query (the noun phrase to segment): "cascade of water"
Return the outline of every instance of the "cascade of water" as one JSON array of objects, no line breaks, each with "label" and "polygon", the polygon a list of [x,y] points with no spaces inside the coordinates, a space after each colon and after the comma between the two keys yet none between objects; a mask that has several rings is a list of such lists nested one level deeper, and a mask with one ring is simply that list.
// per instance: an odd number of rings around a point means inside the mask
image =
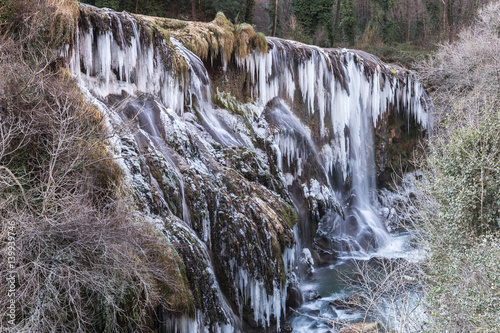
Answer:
[{"label": "cascade of water", "polygon": [[207,72],[201,59],[189,50],[172,36],[171,41],[175,47],[177,52],[183,56],[189,67],[189,96],[192,107],[194,102],[198,105],[197,110],[205,122],[205,126],[223,145],[228,147],[235,146],[245,145],[245,142],[240,139],[235,133],[231,133],[227,130],[228,126],[221,118],[216,115],[212,105],[210,89],[210,80]]},{"label": "cascade of water", "polygon": [[[139,26],[134,18],[125,13],[117,13],[103,10],[109,18],[108,23],[116,25],[113,29],[94,28],[90,24],[84,28],[79,27],[76,32],[73,49],[67,47],[65,56],[69,59],[70,70],[79,81],[81,86],[90,91],[92,95],[107,103],[124,95],[123,90],[133,98],[125,102],[127,107],[135,110],[128,118],[137,121],[139,130],[135,136],[135,141],[156,154],[162,154],[168,165],[176,176],[181,200],[183,225],[178,224],[177,228],[184,229],[203,251],[207,269],[211,276],[226,318],[231,318],[231,325],[209,328],[217,331],[234,332],[240,319],[234,319],[234,315],[218,285],[208,248],[211,242],[210,220],[207,213],[203,222],[203,229],[200,236],[190,228],[192,223],[186,196],[186,186],[192,186],[185,182],[177,164],[169,155],[169,141],[173,133],[187,143],[194,137],[207,141],[202,144],[208,147],[215,141],[224,147],[241,146],[252,146],[252,141],[234,130],[229,122],[235,120],[227,115],[227,111],[214,109],[211,98],[209,77],[202,61],[175,39],[171,39],[172,46],[167,45],[165,41],[153,43],[149,40],[141,40],[141,29],[147,29],[144,25]],[[247,281],[253,281],[253,292],[246,292],[246,287],[239,288],[244,298],[254,309],[255,316],[262,326],[270,326],[273,316],[278,325],[285,312],[286,294],[286,286],[276,278],[273,289],[268,296],[263,280],[253,277],[252,273],[235,268],[235,272],[244,272]],[[160,185],[155,177],[144,179],[127,169],[141,170],[142,166],[137,160],[131,160],[126,163],[119,162],[130,181],[139,187],[145,203],[161,200],[160,206],[168,207],[167,201],[163,196]],[[180,332],[201,332],[206,330],[200,311],[194,318],[182,317],[172,321]],[[179,76],[166,60],[164,56],[174,52],[182,56],[188,66],[189,71],[186,80]],[[206,132],[210,133],[211,137],[201,132],[200,126],[187,122],[191,110],[195,110]],[[120,126],[120,119],[107,109],[105,114],[115,117],[111,126]],[[129,36],[124,36],[124,31],[123,22],[129,22],[132,28]],[[289,253],[282,259],[287,261],[287,269],[291,270],[290,264],[293,260]],[[127,148],[121,147],[118,139],[116,149],[123,152]],[[200,164],[195,166],[207,174],[206,167]],[[146,205],[146,213],[153,213]],[[102,107],[107,106],[96,100]]]},{"label": "cascade of water", "polygon": [[[388,235],[373,210],[375,181],[373,142],[373,127],[389,108],[403,110],[425,129],[430,122],[425,103],[425,93],[421,84],[412,74],[407,73],[398,78],[383,64],[351,51],[328,50],[268,37],[269,52],[265,54],[255,50],[243,59],[235,59],[238,66],[249,73],[252,97],[257,100],[251,129],[242,129],[241,118],[213,106],[209,75],[201,59],[173,37],[169,42],[141,38],[146,28],[128,14],[103,10],[116,29],[103,29],[87,24],[86,30],[78,27],[72,49],[65,49],[71,71],[92,94],[103,101],[111,95],[124,95],[123,91],[137,99],[143,94],[158,103],[160,111],[136,106],[142,112],[136,116],[140,128],[137,141],[144,140],[144,146],[152,146],[165,157],[166,163],[176,174],[181,200],[183,225],[176,227],[193,236],[194,242],[201,248],[226,318],[233,318],[232,310],[219,287],[210,259],[211,239],[211,223],[208,213],[203,219],[201,232],[195,232],[186,197],[186,192],[196,191],[190,182],[184,180],[177,161],[169,157],[168,139],[177,136],[182,144],[187,143],[215,154],[215,145],[226,148],[247,147],[268,158],[249,136],[254,135],[269,142],[277,158],[276,164],[284,184],[298,188],[298,195],[310,204],[311,214],[319,218],[319,203],[326,209],[331,209],[320,222],[320,232],[327,233],[342,250],[373,250],[388,241]],[[244,300],[239,305],[251,304],[254,321],[265,327],[271,326],[273,316],[278,326],[286,311],[286,286],[275,277],[270,294],[266,290],[263,279],[253,276],[250,269],[233,267],[234,282]],[[298,241],[295,249],[286,249],[283,254],[286,275],[290,275],[294,267],[294,262],[302,250],[297,226],[293,232]],[[197,332],[207,330],[198,311],[196,317],[175,322],[179,330]],[[187,77],[181,77],[168,57],[175,53],[181,56],[189,68]],[[209,177],[210,172],[200,159],[183,156],[189,167],[196,168]],[[333,211],[339,192],[342,198],[345,219]],[[237,320],[233,319],[230,326],[210,327],[216,331],[234,330]],[[142,182],[139,186],[160,188],[157,180],[151,177],[150,183]],[[213,214],[217,220],[218,193]],[[176,216],[180,217],[180,210],[176,209]],[[133,168],[140,169],[138,161]],[[129,24],[128,30],[122,22]]]},{"label": "cascade of water", "polygon": [[[87,29],[78,28],[75,35],[74,46],[66,57],[72,56],[69,61],[71,71],[96,97],[103,98],[113,94],[120,95],[124,91],[131,95],[136,95],[141,92],[159,96],[164,105],[181,113],[184,107],[183,80],[173,74],[174,72],[170,65],[163,60],[162,53],[168,53],[166,41],[162,41],[164,47],[154,47],[153,42],[141,39],[139,29],[135,19],[126,12],[118,13],[103,9],[102,10],[108,17],[112,16],[116,19],[109,20],[110,24],[115,24],[119,34],[124,34],[123,21],[130,22],[134,34],[130,36],[121,35],[118,39],[114,38],[112,28],[102,29],[94,27],[89,23]],[[80,4],[84,8],[93,8],[88,5]]]},{"label": "cascade of water", "polygon": [[[295,113],[301,114],[302,118],[319,120],[319,129],[315,137],[307,141],[307,151],[320,157],[322,168],[328,176],[327,182],[343,193],[346,221],[340,221],[339,216],[328,215],[330,233],[343,245],[340,250],[374,250],[387,242],[389,237],[373,208],[374,202],[372,193],[375,189],[375,170],[373,152],[373,128],[390,107],[405,111],[424,128],[429,127],[425,93],[421,84],[412,74],[406,73],[403,81],[389,73],[389,67],[375,59],[369,59],[348,50],[322,50],[315,47],[268,37],[269,53],[253,52],[245,58],[237,61],[238,65],[249,72],[254,94],[263,105],[277,97],[289,100]],[[282,116],[281,131],[273,136],[278,157],[278,167],[283,170],[283,161],[294,166],[295,172],[286,177],[286,184],[291,185],[294,179],[300,178],[302,171],[307,167],[302,138],[304,132],[311,132],[306,125],[297,120],[289,130],[288,118]],[[333,181],[338,172],[348,187],[347,191]],[[308,114],[296,106],[297,102],[301,102]],[[296,91],[300,91],[300,101],[296,100]],[[321,148],[317,155],[316,147]]]}]

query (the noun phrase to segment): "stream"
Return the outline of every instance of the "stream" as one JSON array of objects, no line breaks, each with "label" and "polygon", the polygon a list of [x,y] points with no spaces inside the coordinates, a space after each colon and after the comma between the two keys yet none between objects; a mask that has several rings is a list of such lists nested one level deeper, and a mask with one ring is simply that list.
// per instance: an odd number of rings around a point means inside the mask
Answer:
[{"label": "stream", "polygon": [[[310,295],[310,299],[305,301],[287,321],[295,333],[316,333],[337,332],[342,328],[354,323],[365,322],[378,322],[384,330],[394,329],[399,332],[403,316],[405,320],[405,331],[412,331],[411,327],[421,325],[413,322],[416,318],[421,318],[423,314],[419,301],[421,300],[421,293],[417,286],[405,289],[401,295],[396,295],[397,290],[391,290],[377,298],[377,289],[383,286],[379,285],[373,290],[368,291],[360,287],[359,279],[366,283],[365,279],[359,277],[361,270],[375,281],[380,281],[373,277],[374,271],[366,272],[363,268],[369,267],[374,263],[391,272],[387,267],[392,263],[410,263],[398,273],[405,277],[407,273],[411,274],[411,265],[416,263],[424,257],[424,250],[415,246],[412,241],[414,237],[410,232],[402,230],[391,233],[391,239],[385,246],[370,254],[354,253],[346,253],[338,258],[337,262],[329,266],[317,268],[301,283],[300,287],[304,295]],[[346,300],[353,299],[357,301],[361,292],[369,294],[375,300],[373,308],[377,309],[369,311],[365,319],[366,310],[356,306],[348,305],[338,300]],[[406,282],[413,282],[409,275]],[[383,282],[384,277],[382,273],[379,277]]]}]

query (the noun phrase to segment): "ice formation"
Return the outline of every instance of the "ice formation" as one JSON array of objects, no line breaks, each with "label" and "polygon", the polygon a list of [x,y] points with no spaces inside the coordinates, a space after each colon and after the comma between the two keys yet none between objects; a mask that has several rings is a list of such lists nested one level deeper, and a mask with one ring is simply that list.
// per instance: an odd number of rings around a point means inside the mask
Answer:
[{"label": "ice formation", "polygon": [[[88,21],[79,23],[73,44],[64,51],[71,72],[95,102],[105,110],[114,96],[132,96],[128,106],[136,109],[131,118],[139,123],[139,132],[113,139],[115,156],[128,158],[119,162],[128,180],[140,192],[146,214],[158,214],[147,206],[155,202],[161,207],[168,207],[168,200],[160,194],[161,186],[153,176],[148,180],[139,173],[142,168],[138,146],[147,147],[150,156],[158,156],[155,162],[170,172],[167,180],[176,184],[181,207],[174,227],[203,259],[225,321],[206,326],[205,313],[198,309],[194,318],[184,316],[171,319],[171,330],[182,332],[234,332],[238,325],[218,283],[210,252],[214,243],[212,219],[217,218],[218,198],[211,218],[207,207],[195,212],[203,215],[201,230],[194,231],[191,203],[186,200],[186,193],[198,191],[187,182],[182,171],[192,169],[207,178],[214,177],[202,158],[197,157],[195,150],[201,150],[220,159],[221,168],[226,166],[221,149],[242,148],[253,150],[259,163],[269,163],[266,152],[255,145],[255,138],[266,140],[276,156],[276,166],[285,188],[300,187],[299,195],[309,202],[311,211],[319,217],[319,204],[329,209],[336,205],[338,196],[345,195],[346,219],[357,220],[358,228],[352,232],[345,226],[332,228],[335,221],[326,221],[339,237],[343,237],[351,242],[372,244],[369,236],[382,244],[387,238],[387,233],[373,211],[371,192],[374,187],[373,128],[390,108],[405,112],[424,129],[430,129],[430,120],[425,91],[415,75],[383,63],[363,53],[346,50],[329,50],[274,38],[267,38],[269,52],[254,51],[243,58],[233,58],[234,64],[239,70],[248,74],[253,105],[247,108],[251,113],[241,116],[214,106],[211,99],[213,88],[204,62],[176,39],[145,38],[145,27],[129,14],[102,9],[99,13],[108,17],[108,28],[97,28]],[[278,326],[286,313],[287,282],[277,277],[270,281],[253,275],[247,267],[237,267],[233,257],[234,281],[241,298],[239,313],[241,318],[244,304],[252,308],[254,322],[263,327]],[[301,252],[313,261],[308,248],[303,250],[299,247],[285,249],[282,258],[287,279],[292,275]],[[111,126],[119,126],[122,119],[109,109],[105,112]],[[335,183],[336,177],[351,185],[344,194]],[[184,154],[182,162],[176,161],[173,147]],[[311,163],[318,165],[314,179],[309,175]],[[179,60],[187,67],[187,74],[180,71]],[[92,6],[80,5],[85,11],[93,11]]]}]

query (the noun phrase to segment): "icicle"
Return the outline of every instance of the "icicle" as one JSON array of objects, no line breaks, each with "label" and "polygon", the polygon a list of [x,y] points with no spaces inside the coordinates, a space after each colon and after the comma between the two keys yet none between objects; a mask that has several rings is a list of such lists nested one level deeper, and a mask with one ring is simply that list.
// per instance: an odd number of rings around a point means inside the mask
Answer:
[{"label": "icicle", "polygon": [[271,323],[271,316],[273,316],[277,326],[277,331],[279,331],[280,323],[282,315],[286,313],[286,285],[281,287],[278,285],[280,284],[273,280],[273,293],[268,295],[263,281],[256,279],[252,276],[244,268],[238,268],[236,274],[236,280],[239,282],[238,287],[243,299],[243,303],[249,304],[253,311],[253,318],[257,324],[258,323],[264,327],[270,327]]}]

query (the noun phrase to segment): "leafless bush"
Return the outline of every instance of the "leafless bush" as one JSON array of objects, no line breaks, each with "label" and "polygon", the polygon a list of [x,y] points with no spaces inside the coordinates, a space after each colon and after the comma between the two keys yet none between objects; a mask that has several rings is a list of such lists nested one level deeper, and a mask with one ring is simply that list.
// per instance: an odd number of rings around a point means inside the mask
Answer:
[{"label": "leafless bush", "polygon": [[[10,284],[0,283],[0,327],[17,332],[147,331],[152,329],[154,308],[159,305],[166,309],[189,311],[189,293],[178,267],[178,260],[173,249],[161,234],[135,214],[123,188],[119,168],[106,148],[109,133],[102,114],[84,98],[65,69],[59,51],[44,41],[53,31],[41,33],[37,29],[58,27],[57,15],[49,16],[54,22],[40,16],[48,12],[63,13],[75,1],[60,1],[61,7],[53,7],[53,2],[38,1],[31,3],[27,1],[9,2],[25,12],[15,12],[0,41],[0,218],[2,222],[0,233],[0,262],[6,265],[13,256],[15,269],[0,269],[2,281],[12,272],[15,277],[15,293],[9,293]],[[8,306],[13,301],[16,309],[14,322],[8,322]],[[24,26],[18,25],[20,19]]]},{"label": "leafless bush", "polygon": [[352,295],[346,302],[346,306],[356,308],[365,313],[363,323],[376,321],[384,332],[420,332],[424,330],[423,305],[423,288],[422,269],[420,264],[403,259],[373,258],[367,261],[355,261],[353,274],[345,278],[352,286]]},{"label": "leafless bush", "polygon": [[416,67],[423,79],[431,88],[435,107],[436,125],[442,129],[445,125],[448,130],[465,125],[477,125],[485,111],[481,106],[486,106],[490,110],[498,106],[499,102],[500,80],[500,60],[497,56],[500,52],[500,36],[498,32],[500,28],[500,4],[497,0],[486,6],[479,14],[477,21],[473,26],[459,33],[458,39],[455,43],[442,45],[437,53]]},{"label": "leafless bush", "polygon": [[425,179],[417,186],[415,218],[421,232],[423,244],[428,250],[428,257],[423,263],[425,270],[426,303],[430,320],[428,329],[433,331],[464,332],[476,331],[495,332],[500,326],[498,312],[500,301],[498,297],[500,269],[499,260],[498,189],[500,120],[498,116],[500,105],[500,63],[498,59],[500,48],[500,2],[494,1],[482,10],[475,25],[461,33],[456,43],[443,45],[438,52],[422,65],[420,71],[424,79],[431,85],[436,111],[437,131],[430,144],[430,154],[417,165],[425,172]]}]

